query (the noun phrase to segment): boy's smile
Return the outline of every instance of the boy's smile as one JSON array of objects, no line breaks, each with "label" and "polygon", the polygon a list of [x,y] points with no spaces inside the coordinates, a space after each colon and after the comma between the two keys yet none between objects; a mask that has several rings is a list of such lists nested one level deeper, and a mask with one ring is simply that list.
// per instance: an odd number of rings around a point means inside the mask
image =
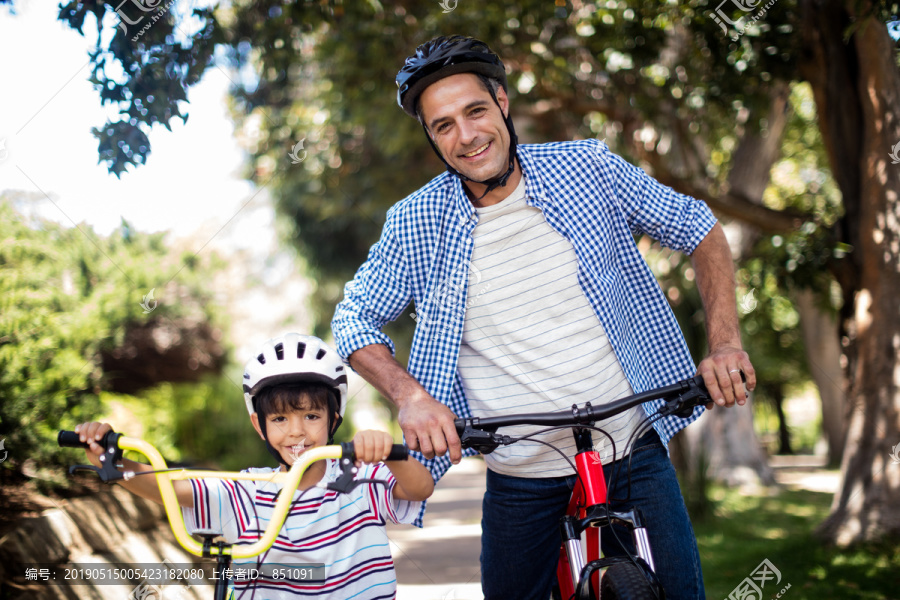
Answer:
[{"label": "boy's smile", "polygon": [[306,443],[306,437],[300,443],[289,447],[289,452],[293,462],[295,462],[299,457],[307,448]]}]

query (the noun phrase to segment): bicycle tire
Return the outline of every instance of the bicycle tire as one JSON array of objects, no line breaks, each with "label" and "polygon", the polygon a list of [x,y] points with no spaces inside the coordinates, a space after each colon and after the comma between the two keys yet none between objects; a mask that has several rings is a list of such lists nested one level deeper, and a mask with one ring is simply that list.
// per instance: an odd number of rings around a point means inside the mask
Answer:
[{"label": "bicycle tire", "polygon": [[644,575],[634,564],[626,563],[619,563],[608,568],[601,579],[601,599],[606,600],[656,600],[657,596]]}]

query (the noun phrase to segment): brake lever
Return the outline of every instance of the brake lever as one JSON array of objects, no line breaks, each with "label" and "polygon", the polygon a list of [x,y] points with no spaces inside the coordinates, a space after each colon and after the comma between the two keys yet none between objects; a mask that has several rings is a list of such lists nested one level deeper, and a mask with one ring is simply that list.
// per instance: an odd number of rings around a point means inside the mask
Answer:
[{"label": "brake lever", "polygon": [[69,467],[68,472],[71,475],[79,471],[91,471],[97,473],[101,481],[105,483],[110,483],[120,480],[130,479],[127,474],[120,471],[116,468],[116,464],[120,462],[122,458],[122,452],[115,443],[121,434],[116,434],[116,437],[107,449],[105,454],[99,456],[99,460],[103,463],[101,468],[93,465],[74,465]]},{"label": "brake lever", "polygon": [[460,439],[463,448],[470,448],[475,450],[484,455],[490,454],[501,445],[510,443],[512,439],[508,436],[503,435],[499,435],[494,431],[487,431],[480,429],[473,428],[467,424],[464,429]]},{"label": "brake lever", "polygon": [[659,409],[659,413],[663,416],[676,416],[682,418],[689,418],[693,413],[694,408],[707,403],[711,401],[708,392],[699,385],[698,380],[698,376],[687,381],[688,389],[673,400],[667,401],[664,406]]},{"label": "brake lever", "polygon": [[348,493],[354,489],[359,482],[355,482],[354,478],[358,471],[353,461],[348,458],[341,458],[339,461],[339,466],[342,472],[340,476],[335,481],[325,484],[326,489],[337,491],[341,493]]}]

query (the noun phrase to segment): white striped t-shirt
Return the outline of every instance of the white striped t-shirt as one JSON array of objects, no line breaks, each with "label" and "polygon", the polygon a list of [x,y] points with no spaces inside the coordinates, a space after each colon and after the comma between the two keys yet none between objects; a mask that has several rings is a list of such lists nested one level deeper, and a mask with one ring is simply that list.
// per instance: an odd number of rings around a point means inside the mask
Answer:
[{"label": "white striped t-shirt", "polygon": [[[361,466],[355,479],[377,479],[385,484],[364,483],[346,494],[314,487],[294,494],[295,501],[272,547],[264,556],[265,569],[257,569],[257,558],[235,559],[231,568],[246,573],[255,568],[265,575],[255,581],[234,577],[235,599],[282,600],[305,598],[339,598],[343,600],[392,600],[396,594],[396,579],[385,522],[413,523],[423,503],[393,499],[393,488],[396,482],[390,470],[382,463]],[[246,545],[255,542],[269,523],[281,485],[265,481],[209,479],[191,479],[194,507],[182,509],[189,532],[204,529],[221,532],[228,543]],[[334,482],[341,473],[336,460],[328,460],[324,482]],[[321,563],[322,567],[313,569],[311,578],[297,566]],[[274,468],[248,469],[257,474],[273,473]]]},{"label": "white striped t-shirt", "polygon": [[[590,401],[595,406],[633,393],[602,326],[578,283],[578,261],[571,243],[549,226],[540,210],[525,203],[525,180],[523,176],[515,192],[498,204],[478,209],[479,220],[472,234],[474,245],[470,268],[463,335],[458,369],[473,416],[482,417],[561,410]],[[546,444],[524,441],[500,448],[485,457],[488,467],[497,473],[523,477],[559,477],[573,474],[570,465]],[[639,406],[598,424],[615,440],[616,458],[606,437],[594,431],[594,443],[605,465],[631,450],[624,446],[638,424],[646,417]],[[538,439],[553,444],[571,458],[576,450],[570,428],[539,435]],[[502,433],[519,436],[542,428],[536,427],[505,428]]]}]

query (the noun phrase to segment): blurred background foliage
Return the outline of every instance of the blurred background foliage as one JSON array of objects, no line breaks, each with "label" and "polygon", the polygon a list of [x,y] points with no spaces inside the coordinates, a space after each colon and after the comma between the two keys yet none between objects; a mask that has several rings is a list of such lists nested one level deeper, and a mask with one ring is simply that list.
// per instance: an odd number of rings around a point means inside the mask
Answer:
[{"label": "blurred background foliage", "polygon": [[[338,0],[213,2],[199,8],[173,3],[153,26],[137,35],[151,12],[137,4],[74,0],[60,5],[60,20],[97,41],[92,78],[102,103],[118,108],[122,118],[96,127],[99,156],[116,176],[149,160],[151,149],[146,133],[154,126],[187,117],[189,90],[209,68],[227,69],[233,80],[231,107],[239,141],[248,153],[246,176],[274,198],[284,240],[297,249],[314,281],[315,333],[325,337],[344,283],[351,278],[380,233],[387,209],[443,170],[418,123],[396,107],[395,73],[415,46],[439,34],[464,33],[487,41],[508,65],[513,117],[522,143],[596,137],[664,183],[709,202],[736,240],[738,296],[745,342],[761,376],[758,426],[778,436],[778,449],[784,452],[787,427],[780,406],[789,385],[797,389],[810,380],[794,295],[800,289],[813,289],[821,309],[833,313],[844,308],[853,287],[838,283],[835,274],[851,270],[843,200],[830,170],[811,87],[800,78],[804,34],[813,26],[798,0],[777,0],[759,20],[738,31],[717,24],[709,1],[608,0],[603,2],[523,0],[512,3],[459,2],[453,12],[442,12],[436,1],[344,2]],[[224,465],[227,446],[236,444],[227,422],[213,438],[192,429],[232,384],[208,379],[195,384],[165,384],[145,394],[144,405],[184,406],[191,418],[168,416],[149,432],[171,451],[203,459],[215,452]],[[640,239],[641,248],[675,310],[696,360],[707,352],[700,305],[688,260]],[[86,339],[71,349],[69,395],[95,401],[104,379],[96,367],[78,370],[99,351]],[[735,172],[758,161],[769,180],[757,199],[745,197],[731,179]],[[765,143],[771,134],[779,142],[770,160],[741,153],[742,143],[753,136]],[[398,341],[401,362],[415,322],[402,317],[386,331]],[[133,301],[108,328],[110,340],[124,338],[122,323],[141,318]],[[873,2],[870,14],[884,23],[898,10],[897,2]],[[772,114],[773,98],[786,94],[783,131]],[[223,410],[223,418],[243,422],[241,411]],[[73,403],[59,383],[58,402]],[[733,6],[730,16],[736,19],[744,14]],[[153,277],[133,281],[150,287]],[[194,267],[186,264],[181,283]],[[102,310],[99,297],[90,310]]]}]

